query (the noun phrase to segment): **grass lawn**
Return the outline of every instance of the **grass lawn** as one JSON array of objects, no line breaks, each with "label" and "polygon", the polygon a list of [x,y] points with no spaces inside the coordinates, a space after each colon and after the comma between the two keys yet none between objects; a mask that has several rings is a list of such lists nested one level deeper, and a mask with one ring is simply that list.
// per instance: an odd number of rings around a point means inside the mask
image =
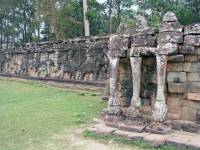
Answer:
[{"label": "grass lawn", "polygon": [[101,102],[99,95],[89,94],[81,94],[81,92],[73,92],[51,87],[46,86],[39,84],[31,82],[24,83],[4,80],[0,80],[0,146],[0,150],[24,150],[31,149],[43,150],[46,142],[50,140],[51,137],[57,134],[62,133],[67,130],[73,131],[76,127],[82,125],[86,125],[91,122],[94,117],[105,107],[105,104]]}]

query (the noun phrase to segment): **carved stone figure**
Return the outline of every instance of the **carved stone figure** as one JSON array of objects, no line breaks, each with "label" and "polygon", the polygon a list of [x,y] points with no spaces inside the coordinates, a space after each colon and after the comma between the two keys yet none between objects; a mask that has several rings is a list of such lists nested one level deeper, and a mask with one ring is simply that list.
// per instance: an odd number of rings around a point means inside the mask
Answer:
[{"label": "carved stone figure", "polygon": [[[124,38],[122,33],[127,31],[126,25],[122,23],[119,27],[117,31],[118,35],[112,35],[109,40],[109,46],[108,44],[109,50],[108,55],[110,70],[110,77],[109,81],[110,85],[110,94],[108,102],[108,108],[107,110],[109,115],[120,115],[121,111],[119,98],[117,88],[118,77],[119,69],[119,61],[120,57],[126,57],[126,55],[128,48],[128,39]],[[121,33],[121,35],[118,34]]]},{"label": "carved stone figure", "polygon": [[6,60],[6,55],[2,53],[0,53],[0,72],[4,71],[3,70],[3,67]]},{"label": "carved stone figure", "polygon": [[68,51],[67,57],[65,61],[64,59],[62,62],[61,69],[61,77],[63,80],[65,73],[69,73],[70,75],[70,79],[71,79],[75,78],[76,74],[77,65],[74,63],[73,59],[74,55],[74,51]]}]

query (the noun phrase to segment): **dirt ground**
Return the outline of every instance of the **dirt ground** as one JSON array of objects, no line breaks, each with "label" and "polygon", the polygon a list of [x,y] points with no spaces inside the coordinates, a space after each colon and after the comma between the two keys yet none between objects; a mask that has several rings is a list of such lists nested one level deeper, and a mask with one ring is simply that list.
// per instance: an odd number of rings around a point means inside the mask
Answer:
[{"label": "dirt ground", "polygon": [[44,149],[53,150],[143,150],[136,147],[132,147],[121,144],[116,143],[113,141],[109,141],[108,144],[104,144],[92,139],[87,139],[83,137],[82,132],[86,129],[75,129],[77,130],[70,131],[66,131],[65,134],[56,135],[51,138],[51,141],[49,141],[45,144],[44,142]]}]

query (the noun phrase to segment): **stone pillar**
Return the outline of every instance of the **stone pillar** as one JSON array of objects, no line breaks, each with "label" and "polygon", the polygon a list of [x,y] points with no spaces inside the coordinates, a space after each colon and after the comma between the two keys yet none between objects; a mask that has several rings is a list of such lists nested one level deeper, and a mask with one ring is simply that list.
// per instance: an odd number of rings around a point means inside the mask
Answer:
[{"label": "stone pillar", "polygon": [[132,70],[133,88],[133,94],[131,102],[131,107],[140,107],[141,105],[141,99],[139,95],[140,93],[140,83],[141,73],[141,69],[142,57],[137,56],[135,57],[130,57],[131,66]]},{"label": "stone pillar", "polygon": [[110,92],[110,80],[109,78],[106,82],[106,86],[103,93],[102,100],[108,101],[109,100]]},{"label": "stone pillar", "polygon": [[119,97],[118,96],[117,86],[119,70],[119,58],[114,56],[109,56],[110,72],[110,80],[109,78],[110,86],[110,94],[108,102],[108,113],[113,115],[117,115],[121,113]]},{"label": "stone pillar", "polygon": [[156,101],[154,107],[153,113],[153,117],[154,121],[162,121],[164,120],[167,113],[167,108],[165,94],[164,90],[165,90],[166,75],[167,61],[168,56],[166,55],[160,54],[156,54],[157,68],[157,96]]},{"label": "stone pillar", "polygon": [[164,91],[165,87],[166,76],[167,60],[169,54],[172,54],[178,51],[178,44],[183,44],[183,28],[178,21],[176,15],[172,12],[167,12],[164,16],[160,28],[157,41],[158,44],[156,53],[157,67],[157,99],[154,107],[153,114],[154,121],[158,121],[160,122],[164,121],[165,118],[167,113],[166,96]]}]

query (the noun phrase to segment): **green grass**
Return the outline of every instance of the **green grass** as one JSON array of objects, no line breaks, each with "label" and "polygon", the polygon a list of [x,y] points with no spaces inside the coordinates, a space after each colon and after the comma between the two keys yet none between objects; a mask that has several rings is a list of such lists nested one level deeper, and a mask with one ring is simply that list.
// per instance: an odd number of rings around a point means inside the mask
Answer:
[{"label": "green grass", "polygon": [[[141,148],[139,149],[154,150],[176,150],[178,149],[172,146],[167,146],[165,145],[157,147],[153,147],[150,145],[146,143],[142,140],[131,140],[125,137],[118,136],[112,135],[99,135],[93,132],[87,130],[83,132],[83,136],[87,138],[94,139],[102,143],[107,144],[110,142],[108,141],[115,141],[117,143],[131,146]],[[179,149],[181,150],[185,150],[187,149],[183,147],[183,148]]]},{"label": "green grass", "polygon": [[80,125],[90,123],[92,119],[106,106],[101,102],[100,97],[95,94],[82,94],[79,92],[75,92],[63,90],[38,84],[31,82],[24,83],[11,81],[0,80],[0,150],[13,150],[36,149],[43,149],[42,146],[51,137],[56,134],[62,133],[65,130],[72,130]]}]

